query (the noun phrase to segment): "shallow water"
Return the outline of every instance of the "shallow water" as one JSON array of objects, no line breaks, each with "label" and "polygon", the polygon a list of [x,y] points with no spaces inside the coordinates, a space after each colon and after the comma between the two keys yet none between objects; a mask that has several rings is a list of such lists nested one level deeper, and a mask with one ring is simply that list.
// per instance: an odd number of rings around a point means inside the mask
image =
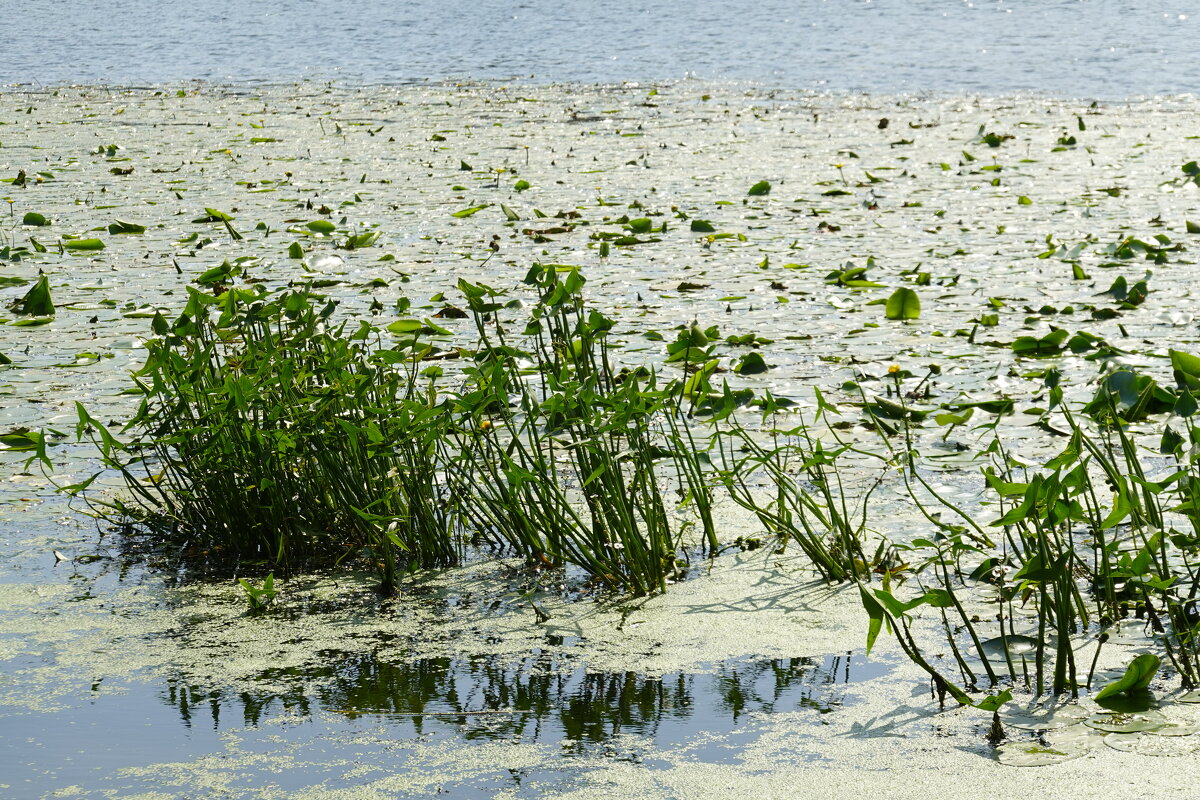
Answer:
[{"label": "shallow water", "polygon": [[[72,432],[76,400],[117,425],[129,414],[128,373],[141,365],[154,310],[175,316],[196,276],[225,260],[248,256],[247,275],[273,288],[316,280],[343,304],[339,313],[390,322],[403,296],[419,318],[461,301],[456,278],[484,281],[528,300],[520,281],[532,261],[581,265],[590,301],[616,318],[614,357],[659,367],[676,327],[695,318],[728,334],[762,334],[769,373],[728,379],[811,405],[814,385],[842,407],[849,437],[882,446],[857,420],[849,380],[882,394],[889,363],[922,375],[930,362],[942,365],[928,403],[1013,397],[1018,410],[1000,426],[1015,453],[1038,459],[1058,445],[1033,425],[1045,361],[1016,357],[1007,344],[1054,325],[1103,337],[1164,383],[1171,380],[1166,347],[1197,348],[1192,233],[1198,191],[1179,168],[1196,155],[1190,99],[1108,104],[1023,98],[843,96],[680,83],[644,86],[330,88],[326,86],[12,91],[0,95],[0,179],[26,170],[27,186],[2,186],[13,207],[4,229],[4,306],[45,271],[59,311],[47,326],[0,325],[0,350],[15,363],[0,369],[0,431],[26,426]],[[128,796],[133,792],[315,796],[426,797],[445,785],[466,796],[701,797],[706,790],[768,796],[801,779],[833,787],[875,782],[874,767],[902,770],[923,795],[994,771],[975,711],[937,714],[925,681],[880,640],[877,663],[859,660],[866,624],[855,597],[817,587],[792,553],[729,553],[651,601],[566,602],[551,586],[538,599],[552,619],[538,622],[509,566],[475,577],[467,567],[413,580],[398,604],[384,608],[360,576],[285,583],[280,617],[249,618],[235,583],[176,583],[153,561],[129,560],[120,541],[63,500],[22,452],[1,451],[0,516],[0,662],[6,771],[66,796]],[[987,520],[975,458],[989,434],[928,424],[917,432],[931,482]],[[880,489],[877,530],[901,540],[929,532],[893,478]],[[655,239],[600,255],[595,233],[618,233],[627,214],[669,224]],[[92,450],[63,436],[50,449],[59,483],[77,481],[96,467]],[[1098,787],[1133,771],[1117,750],[1081,760],[1073,779]],[[1161,263],[1112,255],[1110,244],[1159,234],[1178,244]],[[897,286],[916,286],[924,311],[914,323],[888,322],[879,303]],[[1106,290],[1119,274],[1133,282],[1152,270],[1145,304],[1118,312]],[[1067,353],[1054,360],[1078,396],[1086,396],[1098,364]],[[866,265],[881,287],[851,288],[829,279],[847,264]],[[56,247],[65,235],[101,237],[106,250],[75,257]],[[355,251],[334,247],[350,231],[379,230],[379,244]],[[207,206],[230,211],[243,240],[202,219]],[[1146,779],[1167,790],[1186,768],[1177,760]],[[723,537],[755,532],[744,518],[722,516]],[[469,326],[446,321],[453,333],[438,345],[471,344]],[[115,218],[147,225],[140,236],[109,233]],[[527,701],[537,714],[464,716],[463,711],[519,709]],[[709,219],[725,239],[691,232],[689,219]],[[336,224],[335,236],[317,235],[304,224],[320,217]],[[454,712],[419,724],[404,714],[429,708]],[[26,211],[46,214],[51,226],[22,226]],[[748,197],[748,186],[770,179],[771,195]],[[292,241],[309,251],[304,261],[287,256]],[[719,345],[726,365],[745,348]],[[1012,136],[991,147],[983,132]],[[973,321],[995,311],[993,327]]]},{"label": "shallow water", "polygon": [[469,3],[422,0],[347,3],[330,0],[274,0],[268,4],[218,0],[200,8],[187,3],[134,0],[116,8],[91,3],[32,0],[10,18],[0,83],[156,83],[194,80],[278,82],[303,78],[336,78],[347,82],[392,83],[451,79],[607,82],[696,78],[756,82],[775,87],[884,92],[959,91],[991,94],[1030,91],[1060,96],[1113,98],[1194,91],[1200,84],[1200,61],[1194,58],[1195,9],[1187,2],[1134,3],[1121,0],[802,0],[747,0],[693,3],[626,0],[596,4],[493,0]]},{"label": "shallow water", "polygon": [[[138,768],[225,752],[225,736],[272,732],[283,739],[304,741],[316,731],[333,743],[322,751],[331,759],[352,758],[362,739],[382,732],[398,747],[394,757],[405,757],[405,745],[516,743],[545,747],[559,754],[535,771],[553,772],[556,760],[589,757],[616,759],[656,769],[655,757],[640,754],[667,748],[683,750],[706,763],[737,763],[745,747],[760,735],[752,720],[763,715],[802,712],[794,723],[799,728],[821,725],[822,716],[839,710],[855,683],[885,674],[889,668],[851,653],[823,659],[739,660],[711,666],[709,671],[647,677],[634,672],[610,674],[582,668],[563,673],[549,655],[516,662],[493,657],[462,660],[445,658],[389,663],[372,654],[321,652],[316,655],[326,666],[266,670],[262,683],[286,682],[292,689],[282,694],[246,688],[240,691],[191,685],[180,679],[110,685],[100,680],[88,689],[82,687],[67,710],[51,712],[6,711],[0,725],[0,762],[6,765],[3,780],[12,796],[35,797],[72,785],[87,787],[88,795],[118,788],[123,794],[156,788],[158,778],[138,779]],[[443,782],[443,790],[457,797],[488,797],[491,790],[518,778]],[[251,768],[245,778],[293,791],[313,784],[311,771],[282,780]],[[437,781],[438,769],[414,758],[409,767]]]}]

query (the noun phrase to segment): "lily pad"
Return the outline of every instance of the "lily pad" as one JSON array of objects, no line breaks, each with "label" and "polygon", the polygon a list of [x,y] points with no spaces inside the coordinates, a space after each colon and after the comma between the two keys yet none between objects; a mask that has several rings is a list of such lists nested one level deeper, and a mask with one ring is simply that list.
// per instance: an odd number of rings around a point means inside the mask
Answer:
[{"label": "lily pad", "polygon": [[1096,713],[1084,721],[1084,725],[1094,729],[1112,733],[1129,733],[1150,731],[1164,726],[1169,722],[1161,712],[1151,710],[1145,712],[1129,713],[1113,711],[1107,711]]},{"label": "lily pad", "polygon": [[895,290],[886,302],[885,311],[886,318],[890,320],[906,320],[919,318],[921,311],[920,301],[915,291],[906,287],[902,287]]},{"label": "lily pad", "polygon": [[1144,756],[1167,757],[1187,756],[1194,758],[1200,753],[1200,737],[1195,738],[1178,736],[1158,736],[1145,733],[1124,734],[1120,733],[1111,733],[1104,737],[1104,743],[1115,750]]},{"label": "lily pad", "polygon": [[1077,705],[1070,704],[1059,706],[1048,706],[1038,705],[1027,707],[1009,707],[1001,716],[1002,724],[1007,727],[1029,730],[1056,730],[1080,724],[1089,717],[1089,712]]},{"label": "lily pad", "polygon": [[1019,767],[1031,767],[1057,765],[1081,757],[1095,748],[1091,745],[1075,746],[1063,743],[1045,744],[1041,742],[1008,742],[997,748],[996,757],[1002,764]]},{"label": "lily pad", "polygon": [[[1018,664],[1022,656],[1031,656],[1036,652],[1038,640],[1032,637],[1019,634],[1015,634],[1004,637],[998,637],[981,642],[981,653],[991,661],[1005,662],[1005,643],[1007,643],[1008,655]],[[1049,642],[1046,649],[1050,648]]]}]

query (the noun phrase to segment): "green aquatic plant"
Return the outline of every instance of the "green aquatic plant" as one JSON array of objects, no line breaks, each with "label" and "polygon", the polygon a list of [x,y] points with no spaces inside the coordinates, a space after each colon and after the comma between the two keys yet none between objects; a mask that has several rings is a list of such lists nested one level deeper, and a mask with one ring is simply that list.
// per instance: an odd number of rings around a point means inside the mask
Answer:
[{"label": "green aquatic plant", "polygon": [[51,295],[47,275],[41,275],[36,283],[19,299],[12,304],[12,309],[16,314],[46,317],[55,316],[55,307]]},{"label": "green aquatic plant", "polygon": [[436,453],[447,419],[444,411],[431,406],[413,364],[379,346],[378,334],[366,323],[353,330],[332,321],[336,305],[300,290],[274,296],[250,290],[228,289],[217,298],[192,289],[187,307],[175,323],[156,317],[146,364],[133,376],[143,402],[118,439],[79,406],[79,434],[91,433],[107,466],[123,475],[129,498],[113,500],[107,509],[222,560],[259,560],[287,569],[363,555],[380,564],[385,590],[394,588],[397,558],[421,566],[449,564],[457,559],[453,505],[445,495]]},{"label": "green aquatic plant", "polygon": [[245,594],[249,612],[253,614],[260,613],[268,609],[273,603],[279,592],[276,588],[273,573],[269,573],[265,578],[261,586],[256,586],[245,579],[239,579],[238,582]]},{"label": "green aquatic plant", "polygon": [[1157,655],[1146,653],[1138,656],[1132,661],[1122,678],[1105,686],[1095,695],[1095,699],[1099,701],[1120,694],[1146,690],[1161,665],[1161,660]]},{"label": "green aquatic plant", "polygon": [[[720,476],[733,502],[753,513],[768,532],[781,538],[781,543],[795,542],[824,579],[834,582],[848,581],[869,572],[870,562],[864,551],[870,498],[883,478],[856,483],[853,490],[847,485],[848,474],[839,468],[839,458],[852,452],[844,443],[829,444],[797,413],[785,421],[797,423],[787,428],[771,427],[764,431],[751,431],[734,417],[726,415],[717,439],[722,468]],[[763,420],[779,421],[780,404],[768,395],[763,402]],[[819,404],[816,422],[822,422],[829,407],[818,394]],[[734,400],[726,387],[725,406],[731,408]]]},{"label": "green aquatic plant", "polygon": [[[475,366],[464,370],[469,385],[454,400],[459,422],[455,435],[459,453],[454,465],[473,488],[463,496],[464,515],[477,535],[545,565],[573,564],[606,585],[640,594],[661,591],[678,572],[684,526],[672,521],[672,506],[694,508],[706,540],[716,547],[710,492],[690,428],[682,419],[678,393],[670,386],[659,386],[653,373],[641,370],[614,371],[606,344],[613,322],[584,304],[581,292],[585,279],[577,271],[535,266],[525,278],[540,296],[524,329],[520,348],[511,343],[499,320],[504,292],[460,281],[481,340]],[[670,503],[663,492],[666,481],[679,488],[680,503]],[[534,365],[522,369],[521,359]]]},{"label": "green aquatic plant", "polygon": [[921,311],[920,301],[915,291],[905,287],[897,288],[888,298],[885,307],[885,317],[890,320],[907,320],[919,318]]}]

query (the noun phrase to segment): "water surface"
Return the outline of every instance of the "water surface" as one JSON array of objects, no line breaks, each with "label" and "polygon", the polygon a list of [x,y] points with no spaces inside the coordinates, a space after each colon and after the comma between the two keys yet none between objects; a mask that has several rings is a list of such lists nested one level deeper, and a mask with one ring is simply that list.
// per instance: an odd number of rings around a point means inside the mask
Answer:
[{"label": "water surface", "polygon": [[589,3],[419,0],[345,3],[332,0],[276,0],[267,4],[219,0],[199,5],[171,0],[128,0],[117,5],[33,0],[7,16],[5,55],[0,61],[0,83],[156,83],[199,79],[217,81],[282,81],[303,78],[334,78],[347,82],[390,83],[454,79],[608,82],[697,78],[757,82],[772,86],[857,91],[961,91],[990,94],[1029,91],[1067,97],[1113,97],[1190,92],[1200,83],[1192,5],[1184,2],[1137,3],[1118,0],[853,0],[744,0],[690,3],[632,0]]}]

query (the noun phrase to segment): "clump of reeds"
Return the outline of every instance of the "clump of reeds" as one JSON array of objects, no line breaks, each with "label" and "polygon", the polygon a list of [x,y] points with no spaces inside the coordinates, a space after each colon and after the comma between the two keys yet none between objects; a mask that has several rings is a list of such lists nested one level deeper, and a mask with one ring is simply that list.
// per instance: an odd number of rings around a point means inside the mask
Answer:
[{"label": "clump of reeds", "polygon": [[[879,476],[865,484],[855,480],[852,491],[837,461],[852,449],[841,441],[824,442],[797,412],[786,418],[791,427],[783,428],[773,425],[765,431],[751,431],[731,415],[723,415],[724,425],[719,437],[723,482],[734,502],[753,513],[768,532],[800,547],[821,577],[837,583],[869,575],[870,561],[864,551],[870,498],[881,481]],[[768,395],[762,403],[764,421],[777,421],[779,405]],[[820,400],[817,415],[820,422],[827,406]]]},{"label": "clump of reeds", "polygon": [[80,431],[92,431],[107,466],[122,473],[130,498],[116,501],[110,509],[183,541],[194,551],[288,567],[331,562],[368,548],[382,567],[386,587],[394,584],[398,550],[409,562],[427,567],[452,563],[457,557],[453,506],[439,467],[438,447],[448,424],[447,411],[428,405],[411,363],[386,357],[369,325],[351,329],[331,321],[335,305],[302,291],[272,296],[233,288],[217,298],[192,289],[185,312],[172,324],[158,317],[145,366],[133,375],[143,401],[124,431],[127,442],[114,437],[80,407]]},{"label": "clump of reeds", "polygon": [[613,321],[583,304],[583,277],[576,270],[561,275],[553,268],[535,267],[525,280],[538,290],[538,301],[520,337],[507,335],[499,319],[499,291],[461,282],[482,343],[474,366],[467,371],[468,386],[456,397],[458,465],[472,489],[463,496],[463,512],[476,534],[536,561],[552,565],[573,563],[604,584],[641,594],[662,590],[678,572],[685,527],[673,513],[679,504],[667,498],[668,484],[679,488],[682,500],[696,508],[706,540],[715,543],[709,486],[671,386],[659,388],[653,373],[645,369],[616,371],[608,355],[608,337]]},{"label": "clump of reeds", "polygon": [[[420,365],[426,350],[413,338],[385,348],[381,331],[365,321],[355,327],[333,321],[335,305],[302,291],[277,295],[232,288],[215,297],[193,289],[186,310],[174,324],[157,318],[146,365],[134,376],[143,399],[121,442],[80,407],[80,432],[90,431],[108,467],[120,471],[130,495],[109,509],[204,551],[287,568],[366,556],[378,565],[389,592],[402,568],[455,564],[468,540],[548,566],[576,565],[604,585],[639,594],[661,591],[680,570],[685,531],[698,521],[712,553],[716,548],[709,481],[674,385],[660,386],[649,369],[615,371],[608,356],[607,335],[614,323],[582,302],[583,276],[536,267],[527,278],[539,298],[520,336],[508,337],[500,321],[499,291],[461,282],[480,336],[473,363],[458,375],[462,388],[452,392]],[[682,517],[684,506],[695,510],[693,520]]]}]

